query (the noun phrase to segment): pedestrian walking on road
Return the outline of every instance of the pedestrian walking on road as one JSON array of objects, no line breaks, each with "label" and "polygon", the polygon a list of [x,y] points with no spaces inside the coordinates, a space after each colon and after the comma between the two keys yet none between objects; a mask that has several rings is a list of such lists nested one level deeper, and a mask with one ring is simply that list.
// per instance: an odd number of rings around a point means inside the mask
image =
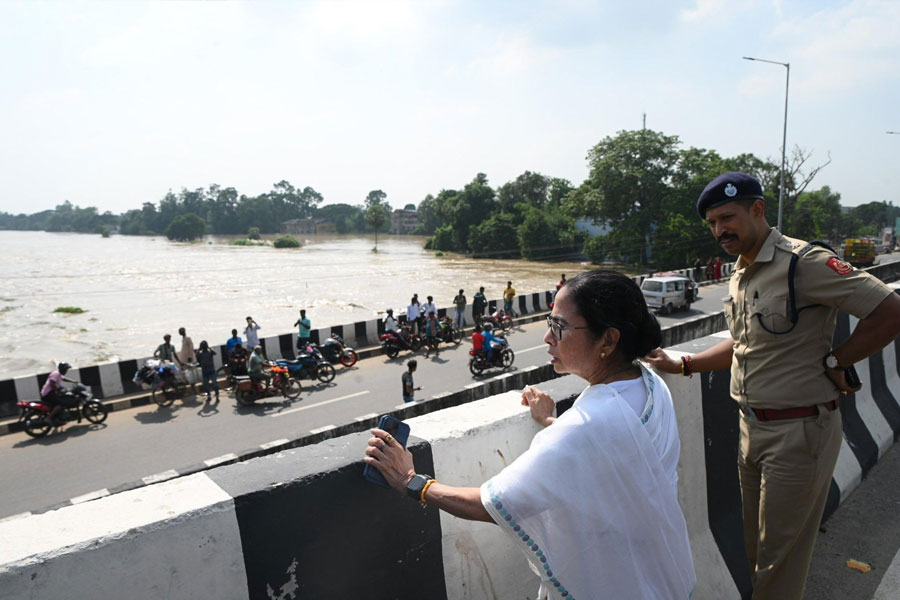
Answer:
[{"label": "pedestrian walking on road", "polygon": [[181,327],[178,331],[182,338],[181,350],[178,353],[179,362],[183,365],[189,365],[197,361],[196,360],[194,346],[191,338],[187,336],[185,328]]},{"label": "pedestrian walking on road", "polygon": [[703,274],[703,264],[702,260],[699,256],[694,263],[694,282],[701,282]]},{"label": "pedestrian walking on road", "polygon": [[215,401],[219,402],[219,389],[216,377],[216,368],[214,362],[215,351],[210,348],[206,340],[202,340],[200,344],[197,353],[197,359],[200,365],[204,391],[206,395],[206,402],[211,401],[211,390],[215,390]]},{"label": "pedestrian walking on road", "polygon": [[460,289],[458,295],[453,300],[456,309],[455,322],[456,328],[461,329],[465,326],[465,309],[467,304],[467,300],[463,289]]},{"label": "pedestrian walking on road", "polygon": [[383,320],[384,326],[384,330],[387,332],[397,332],[398,330],[397,322],[393,315],[393,309],[389,308],[386,311],[386,315]]},{"label": "pedestrian walking on road", "polygon": [[407,362],[407,371],[404,372],[401,378],[403,401],[406,403],[415,402],[415,397],[414,396],[415,392],[422,389],[421,385],[417,387],[414,385],[413,374],[417,368],[417,362],[414,358]]},{"label": "pedestrian walking on road", "polygon": [[[862,388],[848,369],[894,340],[900,332],[900,297],[878,279],[843,262],[829,249],[782,235],[767,223],[762,187],[757,179],[742,173],[730,172],[717,177],[701,192],[696,209],[724,250],[737,258],[724,309],[730,338],[700,353],[675,359],[659,348],[646,359],[659,370],[689,376],[693,373],[731,369],[730,395],[739,404],[740,436],[737,461],[742,500],[744,539],[753,587],[753,600],[802,600],[809,565],[842,442],[841,398]],[[860,319],[854,331],[842,344],[832,346],[839,309]]]},{"label": "pedestrian walking on road", "polygon": [[487,305],[487,300],[483,290],[485,289],[482,285],[479,290],[473,297],[473,318],[476,324],[478,324],[483,316]]},{"label": "pedestrian walking on road", "polygon": [[410,330],[417,333],[421,331],[418,326],[420,309],[419,303],[416,294],[412,298],[410,303],[407,308],[406,315],[407,323],[410,328]]},{"label": "pedestrian walking on road", "polygon": [[516,294],[516,290],[512,286],[512,282],[508,280],[507,286],[504,290],[503,295],[505,303],[504,307],[506,314],[512,318],[515,314],[513,310],[513,300]]},{"label": "pedestrian walking on road", "polygon": [[306,309],[301,309],[299,318],[293,325],[298,327],[297,349],[304,352],[310,341],[311,321],[306,316]]},{"label": "pedestrian walking on road", "polygon": [[420,314],[423,324],[427,319],[430,312],[434,312],[436,317],[438,313],[438,310],[434,303],[433,298],[430,294],[427,298],[427,302],[422,305]]}]

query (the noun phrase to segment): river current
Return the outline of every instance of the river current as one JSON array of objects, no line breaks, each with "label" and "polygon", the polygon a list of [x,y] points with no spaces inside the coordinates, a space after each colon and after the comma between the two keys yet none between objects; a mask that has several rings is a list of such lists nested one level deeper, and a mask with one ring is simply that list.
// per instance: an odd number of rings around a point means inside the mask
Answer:
[{"label": "river current", "polygon": [[[260,324],[263,338],[291,331],[302,307],[316,328],[382,317],[386,308],[392,307],[401,315],[414,292],[423,301],[432,294],[438,307],[448,307],[461,287],[469,300],[481,285],[489,299],[499,299],[508,279],[519,294],[553,289],[561,273],[573,274],[586,268],[576,263],[542,263],[519,260],[476,260],[453,254],[442,256],[423,250],[425,237],[378,235],[378,253],[373,252],[374,236],[310,235],[299,249],[230,246],[228,237],[208,237],[199,243],[173,243],[162,237],[112,236],[38,232],[0,231],[0,251],[4,260],[0,278],[0,320],[9,338],[0,351],[0,379],[49,371],[62,359],[77,367],[150,355],[168,332],[177,350],[181,346],[177,329],[183,326],[196,345],[205,338],[212,344],[224,343],[233,327],[241,331],[249,314]],[[78,307],[86,311],[78,315],[54,312],[57,307]]]}]

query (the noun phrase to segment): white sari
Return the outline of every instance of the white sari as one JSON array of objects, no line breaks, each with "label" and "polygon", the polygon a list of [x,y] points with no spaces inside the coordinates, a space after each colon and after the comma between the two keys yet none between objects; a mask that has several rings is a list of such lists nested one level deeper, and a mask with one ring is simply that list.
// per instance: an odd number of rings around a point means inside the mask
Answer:
[{"label": "white sari", "polygon": [[689,599],[696,581],[685,521],[677,499],[677,482],[674,474],[679,452],[677,426],[670,393],[661,379],[641,365],[642,377],[649,396],[640,418],[611,386],[600,384],[588,387],[562,416],[535,436],[529,449],[513,463],[481,487],[481,500],[489,514],[525,553],[534,570],[542,577],[539,598],[547,597],[585,600],[618,599]]}]

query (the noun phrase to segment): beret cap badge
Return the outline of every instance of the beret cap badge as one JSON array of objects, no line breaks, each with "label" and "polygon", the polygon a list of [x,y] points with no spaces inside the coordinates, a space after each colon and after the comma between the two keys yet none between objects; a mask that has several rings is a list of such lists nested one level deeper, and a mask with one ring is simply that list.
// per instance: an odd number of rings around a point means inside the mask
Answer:
[{"label": "beret cap badge", "polygon": [[730,198],[736,196],[738,192],[737,188],[732,184],[728,183],[724,189],[724,195]]}]

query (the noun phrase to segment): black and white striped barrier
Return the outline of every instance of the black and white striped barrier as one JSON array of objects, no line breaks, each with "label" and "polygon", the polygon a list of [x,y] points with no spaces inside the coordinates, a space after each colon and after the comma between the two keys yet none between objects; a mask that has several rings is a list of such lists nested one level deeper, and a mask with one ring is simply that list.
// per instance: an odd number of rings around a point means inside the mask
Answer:
[{"label": "black and white striped barrier", "polygon": [[[73,369],[66,375],[90,387],[95,398],[108,399],[123,395],[141,392],[142,387],[132,381],[135,373],[149,357],[145,357]],[[347,345],[357,348],[376,346],[380,343],[380,335],[385,332],[382,318],[311,330],[311,341],[320,344],[335,333],[341,336]],[[40,390],[50,373],[43,373],[0,381],[0,419],[18,416],[16,403],[20,400],[37,400],[40,396]],[[298,333],[294,332],[259,339],[268,359],[292,359],[296,357]],[[518,314],[529,314],[548,311],[553,294],[548,291],[519,295],[516,300]],[[227,348],[224,344],[215,348],[217,354],[215,358],[216,367],[220,367]],[[465,319],[469,326],[474,322],[471,303],[466,306]],[[455,317],[455,308],[439,308],[440,316]],[[502,305],[501,301],[490,301],[491,307]],[[395,312],[400,315],[405,313],[405,309],[399,309]]]},{"label": "black and white striped barrier", "polygon": [[[361,476],[366,433],[356,433],[175,479],[45,513],[0,522],[0,585],[5,598],[118,597],[125,588],[130,598],[209,597],[230,599],[311,598],[518,598],[532,595],[538,583],[522,556],[495,526],[459,520],[366,483]],[[738,415],[735,403],[728,396],[728,370],[690,377],[665,376],[675,401],[682,447],[679,469],[679,500],[687,520],[698,581],[694,599],[741,598],[750,588],[743,548],[737,468]],[[418,406],[398,407],[415,436],[411,444],[418,469],[452,485],[477,486],[524,452],[537,429],[514,390],[477,401],[411,418]],[[896,342],[858,366],[865,390],[841,400],[845,440],[834,476],[828,511],[833,511],[891,444],[900,427],[900,342]],[[585,383],[568,375],[540,385],[555,397],[573,399]],[[675,346],[671,353],[700,351],[720,341],[727,332]],[[847,334],[853,322],[845,314],[839,318],[838,339]]]}]

